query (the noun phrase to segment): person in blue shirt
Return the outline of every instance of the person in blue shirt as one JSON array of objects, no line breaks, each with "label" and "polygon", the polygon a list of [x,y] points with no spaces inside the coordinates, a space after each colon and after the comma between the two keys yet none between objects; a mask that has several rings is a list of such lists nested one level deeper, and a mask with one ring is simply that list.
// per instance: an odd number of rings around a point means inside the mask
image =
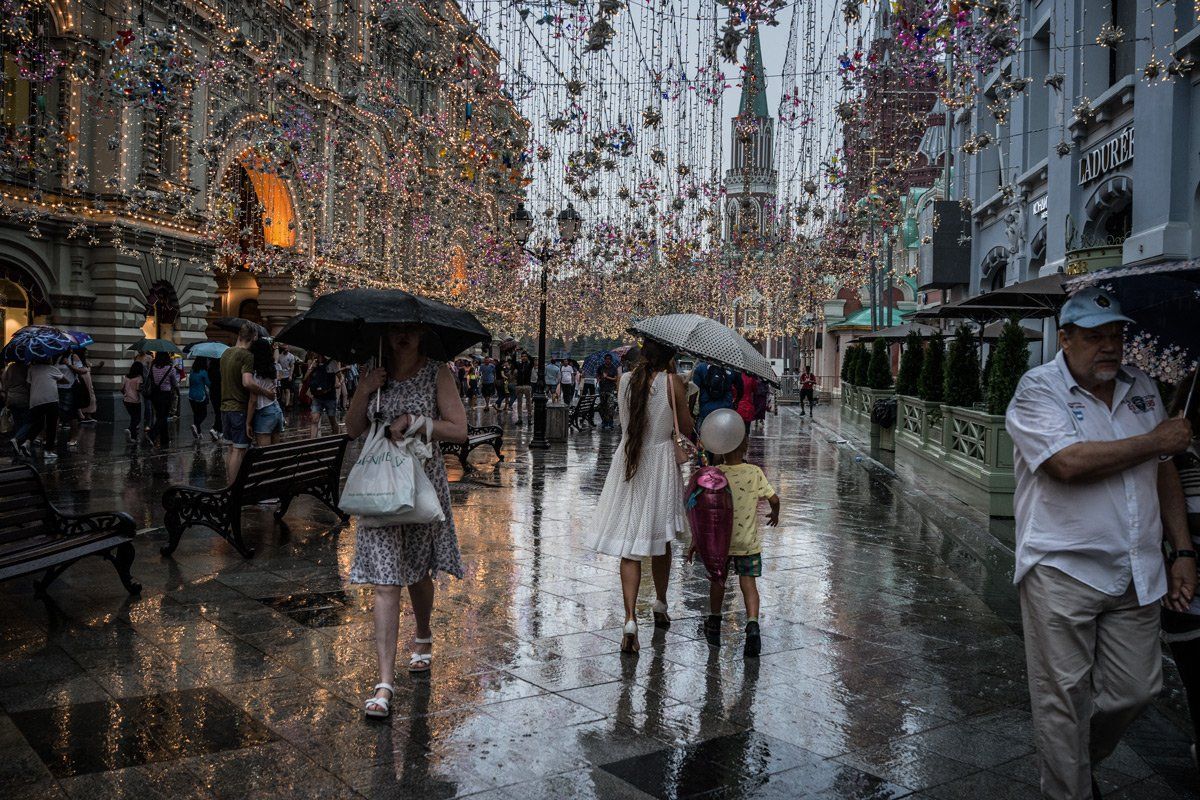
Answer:
[{"label": "person in blue shirt", "polygon": [[545,368],[544,381],[545,379],[545,393],[548,400],[553,400],[557,398],[559,394],[559,385],[561,378],[561,368],[557,359],[550,361]]},{"label": "person in blue shirt", "polygon": [[480,368],[480,373],[482,389],[482,393],[485,408],[492,403],[495,396],[496,372],[497,374],[496,365],[491,358],[485,358]]},{"label": "person in blue shirt", "polygon": [[212,382],[209,376],[209,358],[199,357],[193,363],[193,367],[188,379],[188,397],[193,417],[191,427],[194,438],[198,440],[201,436],[201,426],[206,419],[210,396],[212,389]]},{"label": "person in blue shirt", "polygon": [[699,361],[693,371],[692,380],[699,389],[699,412],[697,420],[697,427],[701,426],[704,419],[712,411],[723,408],[734,409],[740,397],[741,380],[737,372],[721,366]]}]

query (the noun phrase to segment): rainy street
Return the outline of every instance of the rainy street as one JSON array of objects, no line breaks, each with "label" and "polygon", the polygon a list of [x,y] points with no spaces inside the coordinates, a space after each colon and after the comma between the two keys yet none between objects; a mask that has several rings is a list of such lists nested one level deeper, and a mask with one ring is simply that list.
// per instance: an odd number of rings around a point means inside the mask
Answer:
[{"label": "rainy street", "polygon": [[[369,592],[346,581],[354,534],[321,506],[301,498],[278,527],[267,508],[246,510],[246,538],[259,552],[247,561],[207,529],[190,528],[172,559],[161,557],[161,492],[172,483],[221,484],[221,453],[211,441],[129,459],[103,424],[80,455],[46,472],[51,495],[67,510],[124,509],[140,528],[133,571],[145,590],[130,601],[107,563],[90,558],[65,573],[42,603],[25,578],[0,585],[0,792],[5,798],[124,797],[664,798],[893,798],[1033,798],[1039,796],[1023,656],[1011,575],[1011,523],[992,523],[921,488],[918,475],[895,475],[839,438],[837,408],[819,407],[816,423],[786,406],[752,436],[749,460],[762,465],[783,501],[780,527],[765,529],[761,658],[743,659],[741,596],[728,592],[719,648],[704,641],[707,580],[699,566],[683,564],[685,542],[676,542],[669,599],[673,623],[666,632],[650,626],[648,569],[641,592],[642,653],[634,659],[619,654],[622,614],[616,561],[581,547],[618,434],[591,430],[536,458],[507,430],[503,463],[476,451],[471,475],[450,464],[452,491],[466,578],[438,580],[431,676],[398,676],[391,720],[366,721],[360,703],[375,681]],[[1107,799],[1194,797],[1179,686],[1168,669],[1167,688],[1096,774]],[[406,601],[399,648],[405,656],[413,633]]]}]

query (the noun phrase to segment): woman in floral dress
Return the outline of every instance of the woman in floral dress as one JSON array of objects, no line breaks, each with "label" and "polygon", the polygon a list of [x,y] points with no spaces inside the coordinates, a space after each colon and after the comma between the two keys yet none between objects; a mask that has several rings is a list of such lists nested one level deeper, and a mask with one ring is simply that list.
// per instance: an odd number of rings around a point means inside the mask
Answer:
[{"label": "woman in floral dress", "polygon": [[[368,716],[388,717],[394,677],[402,589],[407,586],[417,627],[409,668],[412,673],[428,672],[432,662],[432,635],[430,620],[434,599],[434,578],[439,571],[462,578],[463,570],[454,524],[444,461],[437,449],[424,467],[440,499],[445,518],[442,522],[381,527],[359,526],[349,581],[374,586],[374,620],[380,680],[366,706]],[[416,422],[423,436],[425,427],[419,418],[432,420],[431,439],[461,442],[467,437],[466,415],[454,377],[447,365],[427,358],[421,350],[422,327],[413,325],[393,326],[385,338],[385,367],[373,369],[361,380],[346,417],[349,435],[357,437],[366,432],[375,413],[375,393],[382,388],[378,416],[389,424],[391,438],[402,439]]]}]

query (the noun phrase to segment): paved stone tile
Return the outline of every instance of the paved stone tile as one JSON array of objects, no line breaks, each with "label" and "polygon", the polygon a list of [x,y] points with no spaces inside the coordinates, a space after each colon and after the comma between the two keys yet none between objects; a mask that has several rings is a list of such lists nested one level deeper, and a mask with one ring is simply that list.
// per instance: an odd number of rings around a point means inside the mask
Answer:
[{"label": "paved stone tile", "polygon": [[[437,581],[433,673],[412,677],[403,669],[413,629],[406,603],[402,619],[393,717],[383,722],[363,720],[362,703],[375,682],[370,589],[345,583],[355,533],[309,500],[297,499],[283,527],[267,511],[247,510],[244,531],[259,552],[248,561],[207,530],[189,530],[172,560],[157,555],[163,532],[153,530],[138,541],[134,573],[145,585],[143,597],[130,601],[104,563],[85,559],[63,575],[46,603],[34,599],[27,581],[0,584],[0,797],[328,797],[428,798],[475,796],[481,800],[674,797],[745,798],[1023,798],[1037,791],[1023,653],[1012,614],[1014,596],[1001,561],[958,548],[956,535],[977,544],[988,525],[961,508],[950,532],[943,517],[919,508],[811,426],[802,428],[786,409],[751,439],[750,459],[765,467],[784,499],[781,527],[764,530],[763,653],[757,661],[743,659],[743,600],[730,582],[718,647],[706,642],[707,581],[701,568],[683,564],[684,542],[675,544],[668,600],[673,623],[667,631],[650,625],[651,576],[646,569],[638,605],[641,651],[635,659],[618,654],[623,618],[617,561],[588,551],[582,543],[617,436],[599,432],[574,434],[569,444],[532,459],[519,438],[503,466],[466,477],[450,465],[466,579]],[[211,443],[128,460],[122,446],[104,449],[65,458],[46,476],[49,489],[73,510],[126,507],[147,526],[160,523],[160,494],[171,481],[221,483],[222,459]],[[1097,772],[1108,797],[1197,797],[1180,788],[1191,769],[1184,732],[1161,712],[1138,721],[1127,742]]]}]

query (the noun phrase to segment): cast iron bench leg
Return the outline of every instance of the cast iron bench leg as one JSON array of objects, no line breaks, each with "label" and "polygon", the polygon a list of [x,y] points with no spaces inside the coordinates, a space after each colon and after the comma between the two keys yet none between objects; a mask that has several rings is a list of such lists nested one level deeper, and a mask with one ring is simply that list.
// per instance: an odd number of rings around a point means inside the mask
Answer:
[{"label": "cast iron bench leg", "polygon": [[140,595],[142,587],[137,581],[133,579],[130,570],[136,554],[132,543],[125,542],[108,551],[98,554],[103,558],[111,562],[114,566],[122,583],[130,595]]}]

